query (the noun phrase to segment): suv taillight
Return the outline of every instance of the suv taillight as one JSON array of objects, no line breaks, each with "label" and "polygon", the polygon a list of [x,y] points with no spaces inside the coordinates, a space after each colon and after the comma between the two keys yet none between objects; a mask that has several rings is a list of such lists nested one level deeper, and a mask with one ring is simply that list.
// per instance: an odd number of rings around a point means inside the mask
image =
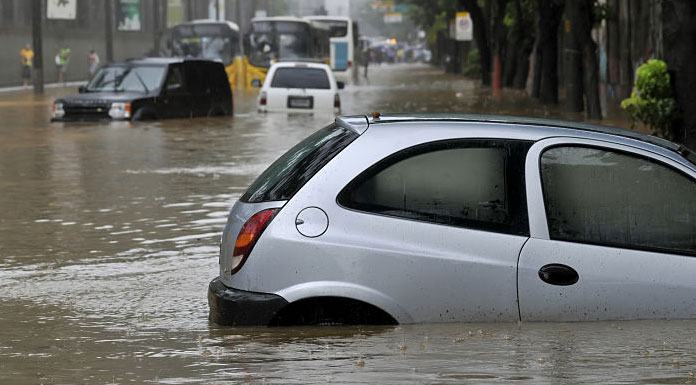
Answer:
[{"label": "suv taillight", "polygon": [[230,274],[234,274],[242,267],[258,239],[279,210],[278,208],[275,209],[267,209],[254,214],[242,227],[236,240],[232,260],[232,266]]}]

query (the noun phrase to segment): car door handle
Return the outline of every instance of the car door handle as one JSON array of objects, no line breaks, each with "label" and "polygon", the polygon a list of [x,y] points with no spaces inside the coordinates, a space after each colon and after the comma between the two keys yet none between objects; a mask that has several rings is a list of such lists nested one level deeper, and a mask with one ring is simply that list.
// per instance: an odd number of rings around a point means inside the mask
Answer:
[{"label": "car door handle", "polygon": [[579,278],[578,272],[569,266],[561,264],[548,264],[541,267],[538,273],[541,280],[551,285],[564,286],[572,285],[578,282]]}]

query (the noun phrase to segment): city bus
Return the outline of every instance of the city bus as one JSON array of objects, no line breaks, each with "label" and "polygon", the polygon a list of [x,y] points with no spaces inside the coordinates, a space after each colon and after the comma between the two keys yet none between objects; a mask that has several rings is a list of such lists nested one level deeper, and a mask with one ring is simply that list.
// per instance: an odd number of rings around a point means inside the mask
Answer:
[{"label": "city bus", "polygon": [[321,24],[326,25],[330,31],[330,64],[335,76],[338,81],[348,82],[357,77],[358,65],[361,52],[356,50],[360,48],[357,24],[348,17],[334,16],[307,16],[305,19]]},{"label": "city bus", "polygon": [[245,36],[244,42],[245,52],[246,83],[249,88],[253,80],[258,79],[262,85],[268,69],[272,63],[283,60],[305,60],[309,59],[329,64],[329,30],[328,26],[296,17],[282,16],[275,17],[260,17],[252,19],[250,32]]},{"label": "city bus", "polygon": [[228,21],[204,20],[196,20],[175,25],[171,30],[171,46],[172,56],[179,57],[202,58],[220,60],[224,66],[231,86],[236,87],[239,68],[241,64],[241,55],[239,47],[240,33],[238,25]]}]

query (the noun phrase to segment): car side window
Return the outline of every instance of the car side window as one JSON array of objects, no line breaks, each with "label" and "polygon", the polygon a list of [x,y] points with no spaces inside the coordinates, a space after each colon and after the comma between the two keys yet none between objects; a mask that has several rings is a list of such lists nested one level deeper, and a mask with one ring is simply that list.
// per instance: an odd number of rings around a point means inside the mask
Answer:
[{"label": "car side window", "polygon": [[373,213],[455,226],[520,235],[529,235],[524,180],[524,159],[529,146],[527,141],[481,140],[454,140],[430,143],[405,150],[388,157],[362,173],[339,194],[338,203],[347,208]]},{"label": "car side window", "polygon": [[166,80],[165,87],[166,93],[170,94],[183,92],[184,90],[183,72],[181,66],[176,65],[171,67]]},{"label": "car side window", "polygon": [[549,232],[551,239],[681,254],[696,255],[696,182],[690,177],[668,166],[647,158],[616,151],[590,147],[562,146],[548,149],[541,155],[541,175]]}]

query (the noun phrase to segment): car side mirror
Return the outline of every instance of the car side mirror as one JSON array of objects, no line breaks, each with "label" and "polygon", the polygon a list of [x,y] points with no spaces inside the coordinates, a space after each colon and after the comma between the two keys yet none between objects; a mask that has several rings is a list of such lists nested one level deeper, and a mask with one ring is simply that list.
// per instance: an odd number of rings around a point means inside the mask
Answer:
[{"label": "car side mirror", "polygon": [[87,87],[84,85],[80,85],[78,88],[78,92],[81,93],[86,93],[87,91]]},{"label": "car side mirror", "polygon": [[338,81],[336,82],[338,89],[344,89],[345,87],[345,83],[341,81]]},{"label": "car side mirror", "polygon": [[259,88],[261,87],[261,83],[260,79],[256,78],[254,78],[251,82],[251,86],[255,88]]}]

